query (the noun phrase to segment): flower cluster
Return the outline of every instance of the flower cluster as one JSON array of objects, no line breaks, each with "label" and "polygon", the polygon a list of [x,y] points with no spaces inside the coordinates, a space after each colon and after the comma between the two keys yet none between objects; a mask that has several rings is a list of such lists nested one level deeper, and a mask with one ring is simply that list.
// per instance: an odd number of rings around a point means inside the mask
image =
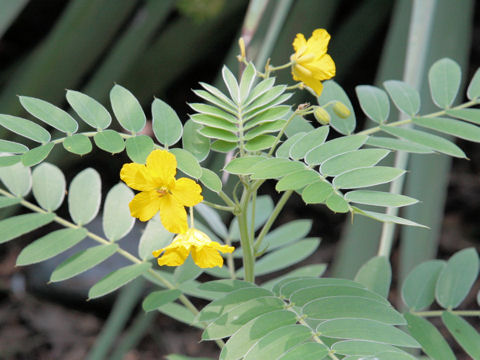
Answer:
[{"label": "flower cluster", "polygon": [[200,185],[188,178],[175,178],[177,166],[177,162],[174,155],[165,150],[154,150],[148,155],[145,165],[134,163],[123,164],[119,177],[131,188],[140,191],[129,204],[131,215],[142,221],[148,221],[159,212],[162,224],[168,231],[178,234],[170,245],[162,249],[153,252],[154,257],[158,257],[164,252],[163,256],[157,260],[159,265],[178,266],[182,264],[191,252],[195,263],[200,267],[205,268],[223,265],[223,260],[218,251],[225,252],[232,252],[235,248],[219,244],[209,239],[207,235],[196,229],[188,227],[187,216],[185,206],[191,207],[203,201]]}]

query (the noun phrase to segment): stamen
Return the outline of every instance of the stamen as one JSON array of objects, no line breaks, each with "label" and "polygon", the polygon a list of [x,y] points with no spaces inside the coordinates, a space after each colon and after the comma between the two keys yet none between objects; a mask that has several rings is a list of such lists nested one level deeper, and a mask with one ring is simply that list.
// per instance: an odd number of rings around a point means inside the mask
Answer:
[{"label": "stamen", "polygon": [[297,71],[307,77],[311,77],[313,76],[312,72],[303,66],[297,63],[294,67],[294,70]]},{"label": "stamen", "polygon": [[313,53],[308,53],[306,54],[301,56],[298,60],[302,62],[307,62],[313,60],[315,58],[315,54]]},{"label": "stamen", "polygon": [[166,195],[168,193],[168,189],[164,187],[157,189],[156,190],[160,197]]}]

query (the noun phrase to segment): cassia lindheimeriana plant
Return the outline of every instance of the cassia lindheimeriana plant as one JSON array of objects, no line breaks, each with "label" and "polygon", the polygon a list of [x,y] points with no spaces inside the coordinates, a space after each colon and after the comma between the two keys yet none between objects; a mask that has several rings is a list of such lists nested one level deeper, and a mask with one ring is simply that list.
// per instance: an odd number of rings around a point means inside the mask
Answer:
[{"label": "cassia lindheimeriana plant", "polygon": [[[117,253],[133,263],[116,270],[91,287],[88,295],[91,300],[112,292],[141,276],[161,289],[148,294],[143,303],[145,311],[158,311],[203,330],[202,340],[215,340],[221,350],[219,359],[415,359],[407,349],[421,349],[432,358],[451,359],[455,357],[437,328],[424,318],[438,316],[469,356],[480,359],[480,335],[463,317],[480,315],[480,310],[455,310],[466,297],[478,275],[479,259],[475,249],[462,250],[447,261],[433,260],[416,267],[402,284],[403,314],[387,301],[391,278],[390,261],[384,256],[375,257],[362,267],[354,281],[321,277],[327,267],[323,264],[306,265],[266,281],[256,282],[256,277],[276,272],[298,263],[316,251],[321,240],[307,236],[313,223],[309,220],[296,220],[272,229],[273,224],[289,198],[295,194],[307,204],[322,204],[337,213],[351,213],[353,222],[358,215],[409,226],[423,226],[412,220],[386,214],[381,208],[415,205],[416,199],[384,191],[376,185],[386,184],[404,175],[404,170],[389,166],[385,159],[396,150],[421,154],[439,153],[461,158],[467,157],[457,145],[436,133],[442,133],[480,143],[480,109],[473,108],[480,102],[480,71],[476,73],[467,90],[468,102],[452,107],[460,85],[461,70],[452,59],[440,59],[429,70],[431,95],[440,111],[420,116],[420,98],[417,91],[402,81],[385,81],[384,88],[360,85],[355,90],[362,110],[377,126],[355,133],[356,119],[350,100],[333,78],[336,67],[327,50],[330,34],[318,28],[308,40],[299,33],[293,43],[294,52],[288,63],[259,70],[247,58],[242,38],[238,58],[244,69],[239,79],[225,66],[222,73],[227,93],[203,82],[195,93],[203,102],[189,104],[195,113],[183,124],[170,106],[157,98],[152,103],[152,129],[158,144],[142,133],[147,119],[135,96],[118,84],[110,92],[111,105],[122,132],[110,128],[112,116],[99,102],[80,92],[68,90],[66,97],[75,114],[94,130],[78,133],[78,121],[68,113],[43,100],[21,96],[20,101],[25,110],[41,122],[65,134],[55,139],[38,122],[8,115],[0,115],[1,126],[40,145],[30,148],[18,142],[0,140],[1,207],[22,206],[31,212],[0,220],[0,242],[5,242],[53,222],[61,226],[22,249],[16,265],[31,265],[59,255],[88,237],[99,243],[64,260],[52,273],[50,282],[63,281],[84,272]],[[98,148],[112,154],[125,151],[133,163],[124,164],[120,172],[121,182],[109,190],[103,206],[103,236],[90,231],[87,225],[97,216],[101,201],[101,176],[90,167],[75,176],[68,189],[69,220],[55,213],[65,199],[66,181],[59,167],[44,161],[57,144],[73,154],[84,155],[92,150],[92,141]],[[147,223],[139,242],[138,256],[125,250],[117,243],[134,227],[135,218]],[[202,165],[211,153],[228,154],[221,175]],[[304,89],[311,92],[314,104],[287,105],[292,93]],[[265,181],[273,181],[281,197],[277,203],[258,192]],[[274,73],[290,69],[295,85],[275,84]],[[391,101],[408,118],[387,123]],[[189,298],[202,298],[210,302],[200,311]],[[230,213],[233,217],[228,229],[218,213]],[[195,280],[204,272],[214,280],[203,282]],[[440,310],[427,310],[435,300]],[[208,201],[203,199],[205,189],[209,189]],[[227,187],[221,176],[234,184]],[[32,189],[34,201],[27,198]],[[177,178],[177,170],[186,176]]]}]

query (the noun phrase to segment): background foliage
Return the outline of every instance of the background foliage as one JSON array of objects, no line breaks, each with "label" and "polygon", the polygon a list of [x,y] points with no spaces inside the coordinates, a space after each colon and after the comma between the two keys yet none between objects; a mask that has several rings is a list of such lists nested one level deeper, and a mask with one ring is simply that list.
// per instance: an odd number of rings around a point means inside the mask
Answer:
[{"label": "background foliage", "polygon": [[[1,84],[0,103],[1,114],[26,116],[20,105],[28,106],[31,97],[42,98],[62,107],[65,103],[65,88],[79,90],[109,106],[108,95],[113,83],[126,87],[137,97],[144,108],[150,105],[153,95],[166,101],[174,107],[183,122],[191,111],[184,103],[198,100],[188,89],[198,88],[198,81],[214,82],[222,63],[227,63],[233,71],[238,66],[233,56],[247,5],[246,1],[213,1],[207,6],[197,6],[201,1],[77,1],[50,3],[48,10],[45,2],[25,1],[0,3],[3,10],[0,25],[3,47]],[[330,51],[339,69],[336,81],[344,86],[351,98],[355,98],[353,85],[372,83],[375,76],[378,85],[387,79],[401,79],[412,3],[405,1],[396,2],[365,0],[353,6],[345,1],[272,1],[267,4],[251,45],[251,53],[259,66],[270,55],[274,64],[286,60],[292,51],[290,43],[296,32],[310,33],[313,28],[325,26],[333,35]],[[437,250],[450,161],[447,156],[412,158],[409,164],[411,173],[423,173],[407,182],[407,193],[423,202],[407,211],[406,217],[430,226],[430,231],[402,228],[398,262],[393,275],[401,280],[421,261],[434,257]],[[425,69],[415,69],[421,74],[422,113],[429,113],[434,105],[429,105],[427,70],[434,61],[445,56],[455,59],[463,69],[467,69],[469,46],[472,32],[473,2],[467,0],[454,5],[449,1],[437,1],[426,52]],[[363,264],[376,253],[380,231],[380,224],[358,217],[352,226],[347,220],[344,235],[333,259],[333,276],[352,278]],[[68,184],[73,176],[88,165],[102,170],[102,178],[110,187],[118,181],[117,165],[98,162],[97,151],[82,157],[65,155],[64,149],[54,150],[47,160],[65,169]],[[307,217],[314,220],[314,228],[306,230],[305,235],[325,236],[332,241],[338,238],[340,217],[333,218],[324,208],[309,207]],[[88,153],[88,146],[82,139],[65,145],[78,154]],[[51,20],[39,25],[32,24],[32,15],[42,10]],[[222,159],[211,157],[203,166],[218,170],[223,164]],[[31,37],[20,29],[26,25],[37,26],[38,35]],[[78,93],[69,90],[66,97],[71,106],[78,98]],[[93,214],[72,215],[80,223],[87,222]],[[3,131],[2,139],[18,141],[16,137]],[[109,124],[109,118],[105,115],[103,124],[94,124],[101,129]],[[124,154],[114,159],[119,164],[127,160]],[[41,179],[41,171],[53,171],[40,166],[36,176]],[[53,210],[62,202],[44,204]],[[135,130],[135,124],[121,124],[125,127]],[[112,152],[120,152],[120,148],[107,148]],[[290,81],[287,73],[280,81]],[[304,100],[297,97],[292,101],[300,103]],[[442,301],[441,305],[448,307],[448,300]],[[471,67],[474,71],[479,64],[472,63]],[[298,217],[293,213],[287,213],[288,217]],[[298,200],[291,200],[293,209]],[[112,239],[121,235],[110,233]],[[17,100],[17,93],[25,96]],[[64,181],[59,174],[58,183]],[[73,129],[57,129],[67,132]],[[78,231],[78,239],[84,239]],[[115,334],[106,338],[112,340]]]}]

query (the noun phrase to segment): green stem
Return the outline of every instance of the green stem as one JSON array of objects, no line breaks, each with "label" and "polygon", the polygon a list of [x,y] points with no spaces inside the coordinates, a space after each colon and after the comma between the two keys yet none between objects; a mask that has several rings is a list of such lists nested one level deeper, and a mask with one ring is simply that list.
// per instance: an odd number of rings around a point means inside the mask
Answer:
[{"label": "green stem", "polygon": [[[229,271],[231,279],[236,279],[236,274],[233,255],[232,253],[228,253],[226,254],[227,260],[227,264]],[[232,244],[230,236],[227,236],[226,240],[225,238],[225,242],[228,246],[232,246]]]},{"label": "green stem", "polygon": [[262,228],[262,229],[255,242],[254,249],[256,253],[259,249],[261,244],[264,238],[269,231],[274,222],[293,192],[292,190],[287,190],[282,196],[276,205],[267,221]]},{"label": "green stem", "polygon": [[203,199],[203,203],[208,206],[216,209],[219,210],[231,212],[233,213],[235,209],[235,207],[229,206],[225,206],[214,203],[204,200]]},{"label": "green stem", "polygon": [[[287,63],[279,66],[269,66],[268,68],[269,72],[274,71],[275,71],[291,67],[293,64],[293,62],[291,61]],[[299,84],[295,85],[296,86]]]},{"label": "green stem", "polygon": [[275,149],[284,133],[286,129],[293,119],[297,114],[297,111],[294,111],[287,120],[287,121],[280,131],[277,135],[272,146],[269,151],[267,155],[267,156],[271,156],[275,150]]},{"label": "green stem", "polygon": [[225,202],[228,206],[235,208],[237,205],[222,189],[218,194]]},{"label": "green stem", "polygon": [[251,209],[250,230],[249,239],[252,239],[253,242],[255,231],[255,215],[256,205],[257,191],[254,191],[252,194]]},{"label": "green stem", "polygon": [[244,279],[250,282],[254,282],[255,278],[254,271],[255,260],[252,245],[252,240],[249,236],[247,221],[247,214],[248,204],[250,196],[250,192],[248,188],[244,188],[240,204],[241,213],[237,216],[238,220],[240,235],[240,240],[243,253]]},{"label": "green stem", "polygon": [[445,310],[445,311],[441,310],[437,310],[433,311],[410,311],[412,314],[423,317],[435,317],[442,316],[442,314],[446,311],[447,311],[453,314],[460,316],[468,317],[471,316],[480,316],[480,310]]},{"label": "green stem", "polygon": [[[429,118],[441,116],[446,115],[448,110],[455,110],[467,108],[477,105],[480,99],[475,99],[459,105],[446,110],[443,110],[425,115],[419,116],[420,117]],[[388,127],[394,127],[409,124],[413,122],[412,118],[408,118],[382,125]],[[378,132],[382,130],[379,125],[359,132],[358,131],[357,135],[370,135]]]},{"label": "green stem", "polygon": [[244,138],[244,131],[243,116],[242,111],[239,107],[237,115],[238,134],[239,144],[240,156],[244,156],[245,154],[245,150],[244,145],[245,147]]}]

